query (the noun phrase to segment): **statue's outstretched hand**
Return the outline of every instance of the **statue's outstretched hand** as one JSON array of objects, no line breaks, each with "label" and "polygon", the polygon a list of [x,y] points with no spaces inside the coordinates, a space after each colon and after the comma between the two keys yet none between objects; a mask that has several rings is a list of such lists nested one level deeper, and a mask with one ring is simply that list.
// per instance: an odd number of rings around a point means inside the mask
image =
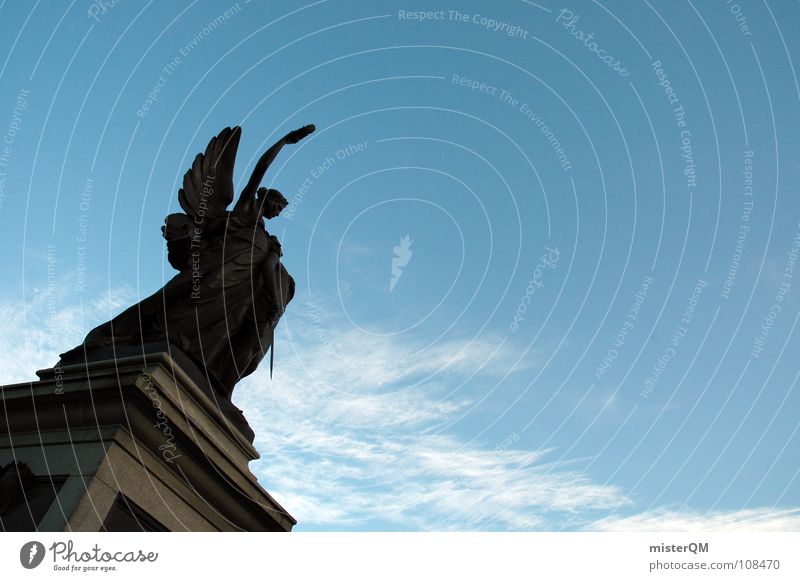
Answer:
[{"label": "statue's outstretched hand", "polygon": [[295,144],[316,130],[315,126],[313,124],[309,124],[299,129],[293,131],[289,133],[285,136],[284,141],[289,144]]}]

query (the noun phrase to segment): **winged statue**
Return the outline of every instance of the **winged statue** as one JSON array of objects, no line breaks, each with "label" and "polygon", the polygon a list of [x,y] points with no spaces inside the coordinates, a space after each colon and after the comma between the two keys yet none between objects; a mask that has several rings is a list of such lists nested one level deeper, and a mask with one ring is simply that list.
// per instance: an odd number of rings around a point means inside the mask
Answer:
[{"label": "winged statue", "polygon": [[289,202],[278,190],[259,187],[264,175],[284,145],[297,143],[315,130],[314,125],[307,125],[284,136],[262,155],[232,210],[227,209],[234,199],[233,171],[241,133],[241,127],[226,128],[210,141],[204,153],[199,153],[184,177],[177,199],[183,212],[168,215],[162,228],[170,264],[179,272],[162,289],[89,332],[81,345],[61,355],[60,365],[149,352],[160,349],[177,350],[192,362],[208,380],[216,395],[229,402],[235,383],[254,371],[273,345],[275,327],[295,292],[295,283],[280,261],[282,250],[278,239],[266,230],[264,221],[278,216]]}]

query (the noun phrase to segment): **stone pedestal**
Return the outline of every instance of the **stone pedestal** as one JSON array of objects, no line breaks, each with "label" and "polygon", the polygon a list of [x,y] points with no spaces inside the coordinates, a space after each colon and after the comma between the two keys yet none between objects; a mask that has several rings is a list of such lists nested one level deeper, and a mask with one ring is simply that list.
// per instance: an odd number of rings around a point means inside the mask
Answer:
[{"label": "stone pedestal", "polygon": [[296,521],[261,487],[247,465],[259,456],[242,427],[222,412],[208,389],[203,389],[165,352],[53,368],[37,372],[40,381],[0,387],[0,467],[0,520],[5,530],[71,531],[128,530],[207,531],[290,531]]}]

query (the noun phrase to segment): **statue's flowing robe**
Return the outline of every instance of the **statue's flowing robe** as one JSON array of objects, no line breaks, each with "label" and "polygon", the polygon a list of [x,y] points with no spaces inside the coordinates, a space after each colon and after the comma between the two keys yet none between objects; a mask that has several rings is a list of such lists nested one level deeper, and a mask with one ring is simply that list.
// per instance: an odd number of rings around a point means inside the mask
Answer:
[{"label": "statue's flowing robe", "polygon": [[280,254],[280,246],[275,238],[268,234],[259,219],[257,227],[231,215],[211,238],[205,236],[190,253],[188,265],[160,290],[89,333],[82,345],[62,356],[62,362],[76,359],[75,355],[80,353],[80,361],[95,348],[140,346],[149,343],[166,341],[191,359],[221,394],[229,398],[236,382],[253,372],[272,346],[275,326],[278,319],[269,288],[271,277],[277,277],[279,296],[283,307],[294,297],[295,283],[281,263],[270,259],[270,253]]}]

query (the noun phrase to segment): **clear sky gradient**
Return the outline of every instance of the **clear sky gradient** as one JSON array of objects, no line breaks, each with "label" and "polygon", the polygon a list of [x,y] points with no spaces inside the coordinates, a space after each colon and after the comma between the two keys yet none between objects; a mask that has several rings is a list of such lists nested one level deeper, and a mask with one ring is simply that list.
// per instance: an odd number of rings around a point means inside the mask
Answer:
[{"label": "clear sky gradient", "polygon": [[0,2],[0,238],[4,279],[0,294],[0,378],[5,383],[31,379],[96,325],[156,290],[174,275],[159,231],[165,215],[178,210],[176,191],[194,156],[224,126],[244,127],[235,174],[240,188],[263,150],[288,131],[313,122],[317,133],[282,152],[263,184],[283,191],[291,206],[267,228],[279,237],[298,291],[279,326],[274,380],[264,368],[237,386],[234,398],[254,427],[262,458],[251,466],[261,482],[299,521],[298,530],[589,530],[700,527],[798,530],[800,523],[800,387],[800,263],[800,131],[796,2],[476,2],[105,2],[23,2]]}]

